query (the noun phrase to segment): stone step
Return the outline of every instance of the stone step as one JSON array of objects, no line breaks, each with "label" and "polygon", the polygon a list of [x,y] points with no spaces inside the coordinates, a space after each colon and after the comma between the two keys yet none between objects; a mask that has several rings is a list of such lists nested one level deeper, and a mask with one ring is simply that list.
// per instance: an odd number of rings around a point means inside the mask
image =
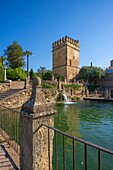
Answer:
[{"label": "stone step", "polygon": [[0,145],[0,170],[14,170],[14,168],[11,162],[7,157],[5,152],[4,151]]},{"label": "stone step", "polygon": [[[19,158],[18,155],[7,142],[4,142],[0,144],[0,170],[15,170],[19,169],[19,164],[18,165],[18,167],[17,166],[16,164],[18,160],[18,162],[19,163]],[[0,139],[1,139],[5,140],[1,134],[0,135]]]},{"label": "stone step", "polygon": [[9,159],[5,157],[1,158],[3,157],[0,157],[0,163],[7,162],[9,162]]},{"label": "stone step", "polygon": [[0,93],[0,100],[4,100],[5,99],[18,92],[22,90],[23,89],[11,89],[7,91],[6,92]]}]

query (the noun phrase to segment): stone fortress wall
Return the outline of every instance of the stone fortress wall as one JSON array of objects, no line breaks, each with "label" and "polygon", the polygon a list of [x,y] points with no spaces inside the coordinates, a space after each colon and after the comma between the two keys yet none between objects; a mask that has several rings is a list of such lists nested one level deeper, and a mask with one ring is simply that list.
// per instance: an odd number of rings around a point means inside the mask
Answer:
[{"label": "stone fortress wall", "polygon": [[99,80],[97,84],[103,88],[104,89],[109,89],[113,91],[113,60],[110,61],[110,65],[107,69],[106,67],[105,73],[105,77],[104,78]]},{"label": "stone fortress wall", "polygon": [[69,81],[76,77],[77,73],[78,75],[79,69],[79,41],[73,39],[67,36],[64,37],[66,38],[59,39],[61,40],[55,42],[52,44],[53,60],[53,74],[56,75],[54,74],[60,75],[67,79],[67,81]]}]

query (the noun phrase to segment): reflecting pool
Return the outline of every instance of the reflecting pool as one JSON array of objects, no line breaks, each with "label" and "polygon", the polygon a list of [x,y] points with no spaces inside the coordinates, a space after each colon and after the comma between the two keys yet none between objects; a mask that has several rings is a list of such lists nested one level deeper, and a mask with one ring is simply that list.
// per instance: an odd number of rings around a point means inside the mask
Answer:
[{"label": "reflecting pool", "polygon": [[[54,126],[59,129],[71,135],[84,139],[88,141],[106,148],[109,149],[113,150],[113,103],[109,103],[85,101],[81,101],[73,104],[65,104],[67,103],[62,104],[58,104],[53,107],[55,108],[57,112],[54,117]],[[97,166],[98,159],[96,155],[97,155],[97,151],[90,147],[88,151],[88,164],[89,170],[93,170],[97,169],[98,164]],[[101,169],[104,170],[113,170],[113,156],[108,154],[102,153],[102,162]],[[72,159],[71,161],[72,154],[71,149],[72,151],[72,142],[70,139],[66,139],[66,161],[68,162],[66,166],[67,169],[72,169]],[[84,153],[82,153],[83,149],[82,150],[83,146],[80,144],[78,144],[77,151],[78,155],[76,158],[77,163],[77,167],[79,170],[84,169]],[[62,157],[62,153],[61,155],[62,150],[61,145],[62,147],[62,140],[59,135],[58,138],[58,150],[60,157]],[[59,165],[59,169],[63,169],[62,160],[58,160]]]}]

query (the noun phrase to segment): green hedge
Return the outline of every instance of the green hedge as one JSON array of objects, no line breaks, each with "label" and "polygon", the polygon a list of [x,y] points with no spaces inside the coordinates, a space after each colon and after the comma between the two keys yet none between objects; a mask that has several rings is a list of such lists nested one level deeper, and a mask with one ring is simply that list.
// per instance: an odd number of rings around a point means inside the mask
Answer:
[{"label": "green hedge", "polygon": [[71,87],[77,90],[82,86],[78,84],[68,84],[64,86],[66,87],[64,88],[71,88]]},{"label": "green hedge", "polygon": [[57,85],[46,84],[48,83],[43,83],[42,86],[42,88],[55,88],[56,86]]},{"label": "green hedge", "polygon": [[20,68],[12,69],[13,68],[8,68],[7,71],[7,78],[11,80],[16,80],[20,79],[21,80],[25,80],[26,79],[26,75],[27,75],[25,70],[24,70]]},{"label": "green hedge", "polygon": [[96,89],[100,87],[96,85],[88,85],[87,87],[90,92],[94,92],[95,90]]}]

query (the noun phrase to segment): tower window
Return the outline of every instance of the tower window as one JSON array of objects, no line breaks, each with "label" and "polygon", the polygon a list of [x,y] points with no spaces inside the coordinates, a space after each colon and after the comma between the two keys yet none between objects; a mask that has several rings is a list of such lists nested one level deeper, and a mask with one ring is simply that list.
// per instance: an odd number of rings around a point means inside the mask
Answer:
[{"label": "tower window", "polygon": [[72,64],[70,59],[70,61],[70,67]]}]

